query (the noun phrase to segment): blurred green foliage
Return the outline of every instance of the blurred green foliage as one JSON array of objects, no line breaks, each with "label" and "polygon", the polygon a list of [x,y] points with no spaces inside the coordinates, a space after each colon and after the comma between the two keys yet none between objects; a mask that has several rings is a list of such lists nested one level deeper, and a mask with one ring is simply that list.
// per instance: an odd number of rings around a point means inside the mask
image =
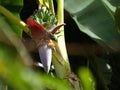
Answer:
[{"label": "blurred green foliage", "polygon": [[[69,84],[68,85],[66,81],[60,80],[57,79],[44,74],[40,72],[39,73],[34,71],[33,70],[30,66],[31,66],[31,60],[32,60],[26,50],[22,43],[20,38],[14,33],[13,29],[4,18],[0,17],[0,23],[3,23],[0,26],[0,33],[1,31],[0,40],[0,78],[4,81],[5,81],[7,85],[9,85],[12,89],[13,90],[46,90],[48,87],[48,89],[63,90],[72,90],[71,86]],[[0,90],[7,90],[5,89],[7,88],[3,89],[4,86],[1,86],[1,88]],[[5,85],[6,84],[2,84],[0,85]],[[62,83],[60,82],[62,81]]]},{"label": "blurred green foliage", "polygon": [[22,5],[22,0],[0,0],[0,4],[5,5]]},{"label": "blurred green foliage", "polygon": [[[12,12],[15,16],[15,17],[19,18],[19,13],[21,9],[22,5],[22,0],[0,0],[0,5],[4,6],[4,7]],[[22,35],[22,30],[15,24],[11,21],[9,20],[5,17],[4,17],[6,21],[13,29],[12,29],[17,35],[21,37]]]},{"label": "blurred green foliage", "polygon": [[[53,90],[70,90],[74,89],[70,86],[72,85],[67,84],[67,81],[57,79],[50,76],[42,73],[43,72],[35,72],[32,68],[32,59],[31,57],[24,46],[21,40],[22,31],[20,27],[19,27],[14,23],[2,15],[0,15],[0,52],[0,90],[11,90],[10,88],[12,88],[12,90],[43,90],[49,89]],[[13,8],[13,12],[11,8],[21,6],[22,4],[21,0],[0,0],[0,4],[9,10],[15,15],[15,17],[19,18],[19,13],[20,7],[19,10],[14,10]],[[10,9],[8,8],[11,7]],[[5,88],[6,87],[7,87],[9,88]],[[18,9],[17,7],[16,9]],[[16,11],[18,12],[15,12]]]},{"label": "blurred green foliage", "polygon": [[81,67],[79,70],[79,76],[84,90],[96,90],[96,86],[95,83],[96,85],[95,81],[96,83],[95,79],[92,74],[89,68],[85,67]]},{"label": "blurred green foliage", "polygon": [[[92,39],[104,48],[106,52],[105,53],[103,56],[98,56],[94,55],[91,59],[91,57],[88,58],[89,64],[93,69],[95,71],[96,75],[95,77],[98,77],[102,84],[100,87],[103,85],[105,90],[107,90],[106,86],[110,84],[108,83],[111,83],[111,87],[115,88],[116,87],[120,88],[118,87],[119,83],[117,83],[117,85],[114,84],[115,81],[116,82],[120,82],[119,81],[116,76],[115,74],[119,75],[118,71],[116,71],[120,68],[116,66],[120,58],[113,60],[112,61],[110,57],[115,53],[117,53],[116,57],[120,57],[118,55],[120,51],[120,22],[119,24],[120,20],[120,9],[119,11],[120,5],[120,0],[75,0],[77,1],[71,0],[65,0],[65,10],[68,11],[68,12],[74,20],[79,28],[80,32],[81,31],[92,38]],[[117,79],[112,78],[112,79],[111,78],[111,75]],[[111,80],[113,79],[114,82],[113,83]],[[114,63],[114,66],[111,64]],[[115,85],[113,87],[112,83],[113,84]],[[114,71],[111,70],[113,69]],[[101,90],[103,90],[102,88]],[[72,6],[74,7],[71,7]]]},{"label": "blurred green foliage", "polygon": [[[62,80],[57,79],[44,74],[41,72],[35,72],[31,67],[27,66],[27,64],[31,64],[32,60],[32,58],[30,57],[24,46],[19,47],[19,44],[22,45],[21,38],[22,34],[22,30],[16,25],[5,17],[1,15],[0,16],[0,23],[2,23],[0,26],[0,75],[1,79],[5,81],[9,86],[13,88],[13,90],[44,90],[48,89],[53,90],[73,90],[73,88],[66,82]],[[120,36],[117,32],[117,28],[114,21],[113,15],[114,11],[112,11],[115,7],[110,8],[107,3],[103,2],[103,0],[76,0],[76,2],[73,1],[75,0],[65,0],[65,8],[73,17],[81,31],[85,33],[90,36],[96,41],[104,46],[104,45],[108,45],[109,46],[113,49],[115,50],[119,49],[118,45],[120,44],[115,42],[120,40]],[[81,68],[78,73],[79,73],[80,79],[83,86],[83,90],[95,90],[95,82],[96,82],[91,71],[87,68]],[[19,12],[21,8],[22,4],[22,0],[0,0],[0,4],[9,10],[18,18],[19,18]],[[116,5],[114,1],[113,3],[112,0],[109,0],[115,5]],[[103,68],[106,71],[108,71],[108,67],[107,69]],[[96,58],[95,57],[96,61],[100,59]],[[24,55],[28,55],[28,56],[23,57],[25,56]],[[106,61],[104,64],[106,65]],[[23,56],[22,53],[24,53],[24,54]],[[101,75],[104,76],[104,75],[105,74]],[[72,8],[70,7],[73,6]],[[27,62],[29,63],[24,63]],[[101,66],[100,64],[99,67]]]}]

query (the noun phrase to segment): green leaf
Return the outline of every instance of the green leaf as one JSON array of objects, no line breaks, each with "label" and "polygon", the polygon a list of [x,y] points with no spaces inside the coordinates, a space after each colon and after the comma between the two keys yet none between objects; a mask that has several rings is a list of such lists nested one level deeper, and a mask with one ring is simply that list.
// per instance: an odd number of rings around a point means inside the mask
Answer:
[{"label": "green leaf", "polygon": [[65,8],[72,16],[78,26],[82,32],[86,33],[88,35],[94,40],[100,44],[104,46],[108,46],[114,50],[118,51],[119,49],[120,51],[120,46],[119,48],[120,42],[120,36],[117,29],[118,29],[114,21],[114,15],[113,17],[116,7],[112,6],[108,1],[109,0],[75,0],[77,1],[71,0],[65,0]]},{"label": "green leaf", "polygon": [[22,5],[22,0],[0,0],[0,4],[7,5]]},{"label": "green leaf", "polygon": [[96,86],[96,82],[93,75],[92,74],[92,73],[89,68],[85,67],[81,67],[79,70],[79,76],[82,83],[83,89],[84,90],[95,90]]},{"label": "green leaf", "polygon": [[[8,19],[6,17],[5,20],[11,27],[14,32],[20,37],[22,37],[22,29],[17,25]],[[14,13],[15,17],[17,16],[15,15]]]},{"label": "green leaf", "polygon": [[114,6],[119,7],[120,5],[120,0],[107,0]]},{"label": "green leaf", "polygon": [[[0,0],[0,4],[4,6],[6,9],[7,7],[9,11],[10,10],[11,13],[15,15],[13,16],[16,17],[19,19],[19,12],[17,11],[20,11],[20,6],[22,5],[22,1],[20,0],[15,1],[13,0]],[[7,18],[5,17],[4,17],[6,21],[13,29],[12,29],[18,36],[22,37],[22,32],[21,28],[18,27],[20,26],[18,26]],[[2,17],[1,15],[0,17]]]}]

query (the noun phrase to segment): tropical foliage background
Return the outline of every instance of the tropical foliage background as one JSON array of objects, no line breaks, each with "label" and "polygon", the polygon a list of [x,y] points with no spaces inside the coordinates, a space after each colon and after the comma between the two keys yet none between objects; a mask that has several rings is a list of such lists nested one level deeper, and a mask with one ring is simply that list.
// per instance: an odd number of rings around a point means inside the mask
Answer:
[{"label": "tropical foliage background", "polygon": [[[120,55],[120,33],[119,29],[120,25],[120,11],[119,7],[120,5],[120,1],[118,0],[64,0],[65,17],[64,19],[66,24],[65,29],[66,49],[67,47],[68,56],[72,72],[74,72],[79,78],[81,90],[94,90],[108,90],[109,87],[112,90],[118,90],[120,85],[119,74],[120,74],[119,70],[120,68],[119,63]],[[34,54],[32,59],[31,56],[26,49],[21,40],[22,36],[22,28],[21,28],[3,15],[1,10],[0,12],[0,67],[0,90],[44,90],[48,89],[53,90],[53,89],[58,90],[74,90],[72,86],[66,80],[62,80],[58,78],[54,78],[50,75],[46,75],[39,67],[31,68],[33,61],[33,57],[34,58],[39,57]],[[12,13],[18,19],[20,19],[20,11],[23,5],[23,0],[0,0],[0,5],[4,7]],[[53,0],[56,8],[57,4],[55,3],[59,0]]]}]

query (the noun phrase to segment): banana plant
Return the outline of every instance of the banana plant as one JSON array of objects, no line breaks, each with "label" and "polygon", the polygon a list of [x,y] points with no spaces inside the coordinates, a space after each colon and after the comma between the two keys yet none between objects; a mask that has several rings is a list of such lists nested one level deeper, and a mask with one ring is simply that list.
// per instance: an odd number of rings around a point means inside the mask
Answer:
[{"label": "banana plant", "polygon": [[50,69],[51,64],[52,54],[52,49],[54,49],[54,43],[52,41],[54,38],[53,34],[55,34],[55,32],[62,26],[66,24],[64,24],[58,25],[49,30],[45,30],[45,28],[43,26],[32,19],[30,18],[29,17],[26,21],[27,24],[31,31],[32,37],[35,41],[35,42],[37,45],[38,49],[42,64],[43,64],[44,69],[48,74]]},{"label": "banana plant", "polygon": [[[63,18],[64,12],[64,0],[57,1],[58,4],[59,2],[58,7],[57,14],[55,14],[53,5],[53,1],[51,0],[40,0],[36,3],[38,3],[39,9],[32,14],[26,21],[26,22],[28,26],[31,31],[31,35],[37,44],[40,57],[42,63],[46,72],[48,73],[50,69],[51,62],[51,60],[55,68],[56,73],[60,78],[64,78],[71,72],[70,68],[67,54],[65,45],[64,34],[64,28],[60,26],[64,26],[65,25],[63,19],[64,21],[64,16]],[[33,20],[29,19],[32,18]],[[38,27],[38,30],[34,30],[37,29]],[[36,26],[31,26],[34,25]],[[34,24],[31,24],[32,23]]]},{"label": "banana plant", "polygon": [[[38,22],[33,20],[29,18],[25,21],[27,22],[25,23],[22,21],[18,19],[11,13],[6,9],[2,6],[0,6],[0,13],[2,14],[12,21],[16,24],[30,36],[34,38],[36,43],[36,37],[34,37],[33,30],[31,26],[31,22],[34,22],[35,27],[39,28],[39,30],[37,32],[43,33],[44,32],[48,34],[43,34],[45,39],[47,36],[47,39],[45,41],[45,43],[46,44],[41,46],[45,48],[41,48],[43,49],[48,48],[49,45],[47,44],[51,44],[52,41],[53,42],[55,46],[55,50],[51,51],[51,48],[48,49],[49,52],[53,52],[52,55],[50,53],[48,56],[40,54],[41,58],[48,58],[49,56],[50,60],[52,57],[52,62],[55,68],[56,73],[59,78],[65,78],[70,72],[71,74],[71,71],[69,63],[67,54],[65,45],[64,34],[64,27],[60,28],[62,26],[64,26],[64,16],[63,18],[64,10],[64,0],[58,0],[57,3],[58,3],[58,7],[57,14],[56,13],[57,19],[58,21],[56,25],[52,26],[52,28],[50,29],[45,29],[41,26],[43,25],[38,24]],[[47,8],[51,9],[50,11],[55,15],[54,11],[53,2],[52,0],[41,0],[37,1],[40,2],[37,4],[42,4],[43,1],[43,5],[47,6]],[[53,40],[51,40],[51,36],[54,36],[52,35],[53,33],[55,37],[57,36],[56,33],[55,32],[59,29],[59,36],[61,36],[57,38],[57,41]],[[49,64],[45,70],[48,72],[50,67],[49,68],[50,64]],[[38,51],[41,52],[41,49]],[[46,42],[46,41],[50,41],[48,42]],[[44,52],[47,53],[47,52],[48,51]],[[51,60],[48,61],[51,62]],[[45,66],[48,64],[44,65]],[[29,22],[30,20],[30,24]],[[39,44],[38,45],[39,47]]]}]

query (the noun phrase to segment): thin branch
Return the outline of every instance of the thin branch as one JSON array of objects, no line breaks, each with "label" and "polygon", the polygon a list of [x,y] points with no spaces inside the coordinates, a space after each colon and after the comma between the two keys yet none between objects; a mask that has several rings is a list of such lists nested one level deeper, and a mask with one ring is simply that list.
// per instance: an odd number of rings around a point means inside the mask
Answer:
[{"label": "thin branch", "polygon": [[15,17],[12,13],[2,6],[0,4],[0,13],[7,17],[9,19],[16,24],[28,34],[30,35],[29,29],[28,28],[26,24],[22,21]]}]

